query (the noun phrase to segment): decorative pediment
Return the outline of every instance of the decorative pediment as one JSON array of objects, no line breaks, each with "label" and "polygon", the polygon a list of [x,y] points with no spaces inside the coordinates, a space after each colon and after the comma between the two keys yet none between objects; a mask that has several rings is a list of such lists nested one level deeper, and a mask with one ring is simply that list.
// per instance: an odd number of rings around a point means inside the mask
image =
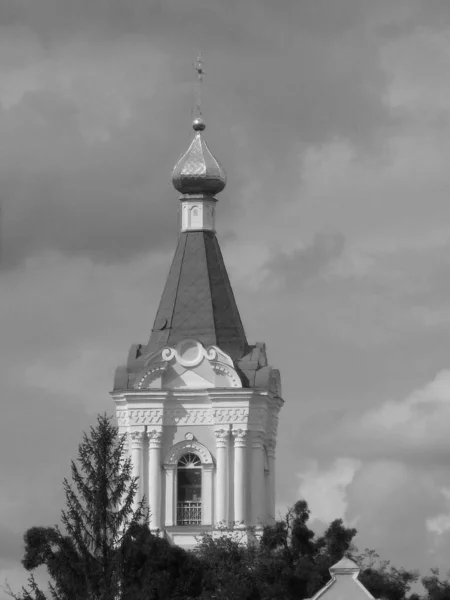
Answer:
[{"label": "decorative pediment", "polygon": [[215,346],[205,348],[199,341],[192,339],[184,339],[175,348],[167,347],[149,357],[146,362],[146,367],[136,378],[135,388],[140,389],[197,389],[220,388],[242,388],[242,383],[239,376],[234,367],[232,359],[225,353]]}]

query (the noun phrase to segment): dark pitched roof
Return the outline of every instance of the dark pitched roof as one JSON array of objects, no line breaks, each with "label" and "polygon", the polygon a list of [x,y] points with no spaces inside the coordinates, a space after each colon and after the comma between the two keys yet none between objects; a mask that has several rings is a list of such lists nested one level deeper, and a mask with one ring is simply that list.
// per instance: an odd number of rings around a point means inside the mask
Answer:
[{"label": "dark pitched roof", "polygon": [[181,233],[151,334],[145,353],[152,353],[166,345],[174,346],[183,339],[191,337],[201,341],[204,346],[216,345],[229,355],[234,360],[239,360],[249,350],[242,323],[220,249],[215,233],[207,231],[190,231]]}]

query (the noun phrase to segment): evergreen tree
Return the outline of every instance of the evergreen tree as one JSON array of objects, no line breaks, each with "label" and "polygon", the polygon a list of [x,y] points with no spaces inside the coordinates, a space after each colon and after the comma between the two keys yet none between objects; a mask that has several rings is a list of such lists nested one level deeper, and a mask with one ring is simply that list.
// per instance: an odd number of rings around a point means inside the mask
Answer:
[{"label": "evergreen tree", "polygon": [[91,428],[90,435],[84,434],[82,442],[79,446],[77,463],[71,462],[72,485],[65,479],[63,483],[66,497],[66,509],[62,511],[63,532],[57,525],[50,527],[32,527],[24,534],[25,554],[21,564],[32,574],[29,580],[29,590],[23,588],[20,594],[9,593],[18,600],[44,600],[45,596],[34,580],[33,571],[41,566],[45,566],[51,579],[49,586],[51,597],[55,600],[116,600],[121,597],[127,582],[123,566],[124,549],[132,542],[140,528],[145,527],[148,520],[148,512],[144,507],[144,500],[140,501],[135,511],[133,505],[138,485],[137,479],[132,476],[131,459],[123,459],[125,436],[119,437],[117,428],[111,424],[111,417],[98,416],[97,426]]}]

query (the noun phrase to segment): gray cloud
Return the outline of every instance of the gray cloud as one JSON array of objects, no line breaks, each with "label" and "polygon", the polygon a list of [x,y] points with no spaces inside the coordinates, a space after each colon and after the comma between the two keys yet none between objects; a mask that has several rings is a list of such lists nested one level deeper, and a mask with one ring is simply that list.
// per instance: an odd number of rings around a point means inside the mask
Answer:
[{"label": "gray cloud", "polygon": [[288,255],[283,253],[279,253],[268,260],[264,267],[267,272],[267,276],[268,280],[273,279],[288,289],[297,289],[302,283],[323,273],[330,264],[341,256],[345,247],[345,237],[340,233],[318,233],[314,237],[311,243],[305,247],[297,250]]},{"label": "gray cloud", "polygon": [[[2,262],[1,329],[1,375],[6,400],[0,434],[1,511],[10,528],[0,540],[0,554],[18,560],[21,537],[27,526],[57,522],[63,501],[61,484],[82,434],[98,412],[114,410],[108,394],[115,366],[124,360],[130,344],[147,340],[176,240],[177,196],[170,183],[171,166],[191,141],[192,65],[201,44],[207,73],[203,97],[208,143],[228,172],[229,182],[219,201],[219,235],[224,252],[249,273],[269,271],[278,289],[268,291],[268,280],[252,287],[236,267],[229,270],[249,340],[266,340],[271,363],[281,369],[286,402],[279,422],[277,503],[289,505],[298,498],[298,457],[312,457],[327,465],[339,451],[361,456],[365,465],[393,457],[409,470],[405,492],[397,488],[399,499],[415,492],[409,481],[413,462],[399,444],[349,442],[343,422],[392,398],[403,399],[448,366],[448,248],[433,247],[435,230],[444,228],[447,202],[446,132],[431,126],[434,107],[411,108],[409,95],[426,91],[439,98],[433,84],[445,85],[445,64],[423,59],[420,69],[410,57],[424,55],[409,35],[421,26],[439,29],[447,22],[446,4],[414,2],[407,0],[318,0],[314,2],[245,2],[193,0],[143,1],[19,0],[0,4],[0,193],[3,207]],[[427,490],[408,516],[401,502],[382,502],[384,514],[367,509],[362,518],[358,543],[375,545],[397,564],[418,557],[408,548],[401,548],[389,533],[392,522],[411,529],[410,544],[422,537],[424,515],[445,509]],[[432,488],[449,480],[434,474],[449,447],[430,437],[429,444],[410,454],[432,473]],[[352,518],[367,504],[366,481],[359,481],[350,498]],[[385,98],[395,82],[395,116]],[[384,518],[387,525],[373,538],[370,526]],[[372,470],[374,490],[381,471]]]},{"label": "gray cloud", "polygon": [[[380,127],[396,126],[382,100],[387,81],[379,65],[377,39],[368,33],[368,15],[352,0],[343,0],[340,11],[321,1],[310,8],[304,3],[284,2],[284,11],[265,3],[207,3],[198,1],[158,3],[135,1],[58,2],[39,0],[32,4],[19,2],[0,9],[0,21],[14,27],[24,48],[32,35],[38,34],[38,52],[15,54],[14,65],[24,95],[0,114],[0,146],[2,187],[4,264],[16,264],[30,254],[53,248],[68,254],[86,254],[97,260],[118,261],[166,244],[176,229],[177,196],[170,184],[170,171],[177,157],[189,143],[189,113],[193,100],[191,67],[201,38],[208,77],[204,95],[210,146],[232,176],[221,206],[223,232],[231,231],[244,187],[251,181],[261,181],[261,205],[289,201],[296,196],[299,175],[298,158],[309,144],[321,144],[339,135],[368,150],[378,141]],[[155,68],[146,71],[145,56],[155,55]],[[92,136],[99,125],[105,137],[92,141]],[[93,65],[99,70],[97,80],[88,79]],[[34,71],[40,75],[27,85],[26,77]]]}]

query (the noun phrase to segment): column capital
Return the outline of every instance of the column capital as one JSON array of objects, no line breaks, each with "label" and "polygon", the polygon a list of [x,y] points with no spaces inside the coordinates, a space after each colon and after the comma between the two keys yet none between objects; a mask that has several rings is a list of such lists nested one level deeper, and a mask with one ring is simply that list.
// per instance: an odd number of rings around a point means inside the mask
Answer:
[{"label": "column capital", "polygon": [[225,448],[228,446],[229,436],[229,430],[225,429],[215,429],[216,444],[217,448]]},{"label": "column capital", "polygon": [[149,442],[149,449],[156,449],[161,448],[162,444],[162,440],[163,434],[161,430],[156,430],[154,429],[146,432],[146,436]]},{"label": "column capital", "polygon": [[129,436],[131,439],[132,448],[135,449],[141,449],[144,437],[144,432],[140,431],[132,431]]},{"label": "column capital", "polygon": [[235,447],[239,447],[243,448],[246,447],[247,443],[248,435],[248,430],[238,429],[232,429],[232,434],[234,438]]}]

